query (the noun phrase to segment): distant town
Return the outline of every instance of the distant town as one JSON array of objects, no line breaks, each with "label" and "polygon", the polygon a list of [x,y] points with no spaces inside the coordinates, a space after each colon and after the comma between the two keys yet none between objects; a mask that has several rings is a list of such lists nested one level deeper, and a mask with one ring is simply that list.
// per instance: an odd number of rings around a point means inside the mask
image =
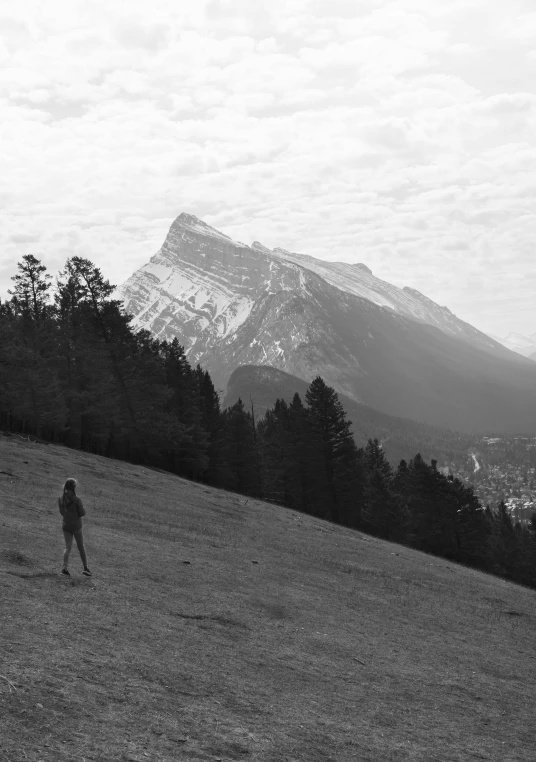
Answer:
[{"label": "distant town", "polygon": [[536,437],[498,437],[483,437],[477,441],[467,454],[466,458],[460,462],[447,462],[440,469],[445,475],[451,474],[472,485],[483,506],[494,507],[503,499],[513,520],[523,523],[529,522],[533,513],[536,513]]}]

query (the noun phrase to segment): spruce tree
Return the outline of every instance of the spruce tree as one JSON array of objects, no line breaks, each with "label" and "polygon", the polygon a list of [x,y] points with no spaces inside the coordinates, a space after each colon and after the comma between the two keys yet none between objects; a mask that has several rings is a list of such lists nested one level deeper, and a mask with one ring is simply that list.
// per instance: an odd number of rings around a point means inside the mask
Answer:
[{"label": "spruce tree", "polygon": [[15,284],[10,303],[2,309],[0,333],[0,376],[2,380],[4,409],[17,417],[24,419],[35,434],[41,435],[44,427],[62,426],[66,414],[65,403],[57,374],[56,365],[57,340],[54,319],[47,301],[51,276],[46,273],[46,267],[32,255],[25,255],[18,265],[19,273],[12,278]]},{"label": "spruce tree", "polygon": [[256,496],[260,494],[259,461],[256,450],[253,432],[253,421],[250,413],[245,410],[241,398],[232,407],[223,412],[223,444],[222,451],[225,462],[226,481],[224,486],[242,493]]},{"label": "spruce tree", "polygon": [[305,513],[316,514],[321,513],[322,505],[318,505],[319,496],[315,490],[315,464],[318,459],[316,444],[311,436],[307,412],[297,391],[288,409],[288,416],[289,432],[288,447],[289,477],[288,481],[289,503],[292,507]]},{"label": "spruce tree", "polygon": [[403,501],[397,494],[395,490],[395,481],[393,471],[378,440],[369,439],[362,455],[365,475],[363,503],[361,517],[363,527],[375,534],[390,540],[400,541],[404,539],[408,520]]},{"label": "spruce tree", "polygon": [[197,365],[195,373],[202,424],[204,429],[208,436],[208,463],[206,471],[206,480],[213,484],[222,484],[224,477],[223,471],[222,442],[222,430],[223,424],[219,396],[215,388],[209,373]]},{"label": "spruce tree", "polygon": [[347,421],[345,412],[335,391],[327,385],[319,375],[313,381],[306,392],[307,416],[312,443],[317,447],[317,457],[315,478],[317,493],[325,502],[321,515],[337,523],[353,525],[356,521],[361,499],[362,478],[357,449],[350,427],[352,422]]},{"label": "spruce tree", "polygon": [[267,410],[263,419],[259,422],[257,443],[262,466],[263,486],[262,494],[265,499],[289,506],[295,507],[292,485],[294,481],[296,467],[292,460],[291,435],[289,408],[285,401],[278,399],[272,410]]},{"label": "spruce tree", "polygon": [[114,376],[109,352],[101,332],[97,327],[93,310],[87,299],[86,289],[72,262],[68,260],[56,283],[55,304],[58,333],[58,368],[64,387],[68,410],[66,429],[67,443],[75,447],[83,447],[100,441],[102,449],[119,456],[127,454],[119,446],[125,434],[120,395]]},{"label": "spruce tree", "polygon": [[490,550],[494,565],[494,571],[502,575],[510,577],[514,576],[517,561],[518,543],[513,522],[504,500],[501,500],[495,511],[492,511],[492,525],[489,538]]},{"label": "spruce tree", "polygon": [[162,342],[158,348],[163,361],[165,382],[170,393],[166,403],[166,410],[174,416],[180,427],[181,435],[174,450],[175,467],[182,473],[189,477],[198,478],[207,471],[209,464],[209,434],[204,425],[201,398],[197,375],[192,369],[187,359],[183,348],[175,337],[172,342]]}]

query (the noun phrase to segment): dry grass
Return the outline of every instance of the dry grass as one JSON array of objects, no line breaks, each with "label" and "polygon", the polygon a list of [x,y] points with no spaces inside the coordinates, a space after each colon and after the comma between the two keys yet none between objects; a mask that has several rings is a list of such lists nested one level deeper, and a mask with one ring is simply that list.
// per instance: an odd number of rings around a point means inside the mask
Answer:
[{"label": "dry grass", "polygon": [[[198,760],[431,762],[536,760],[536,731],[534,726],[536,593],[501,580],[270,505],[146,469],[69,450],[0,436],[0,676],[0,761],[33,761]],[[84,530],[94,579],[82,578],[80,562],[73,548],[70,580],[59,577],[63,539],[55,501],[64,478],[76,476],[88,512]]]}]

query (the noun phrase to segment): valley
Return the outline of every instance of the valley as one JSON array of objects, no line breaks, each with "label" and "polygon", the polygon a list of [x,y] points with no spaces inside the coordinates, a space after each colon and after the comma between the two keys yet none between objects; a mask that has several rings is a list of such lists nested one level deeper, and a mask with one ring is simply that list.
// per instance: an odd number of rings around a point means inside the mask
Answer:
[{"label": "valley", "polygon": [[536,438],[526,437],[509,437],[503,436],[477,438],[471,445],[469,455],[459,454],[451,460],[443,463],[442,473],[450,473],[467,483],[472,484],[482,505],[496,506],[501,500],[505,501],[508,510],[514,521],[529,522],[536,511]]}]

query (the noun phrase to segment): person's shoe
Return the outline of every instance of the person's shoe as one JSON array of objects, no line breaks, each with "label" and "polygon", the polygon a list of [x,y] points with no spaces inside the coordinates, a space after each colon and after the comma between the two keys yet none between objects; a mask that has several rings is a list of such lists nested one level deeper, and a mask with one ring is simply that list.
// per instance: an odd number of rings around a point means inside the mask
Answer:
[{"label": "person's shoe", "polygon": [[61,573],[62,575],[66,576],[70,576],[70,572],[65,568],[62,568]]},{"label": "person's shoe", "polygon": [[90,577],[93,575],[89,569],[90,568],[85,567],[83,571],[83,575]]}]

